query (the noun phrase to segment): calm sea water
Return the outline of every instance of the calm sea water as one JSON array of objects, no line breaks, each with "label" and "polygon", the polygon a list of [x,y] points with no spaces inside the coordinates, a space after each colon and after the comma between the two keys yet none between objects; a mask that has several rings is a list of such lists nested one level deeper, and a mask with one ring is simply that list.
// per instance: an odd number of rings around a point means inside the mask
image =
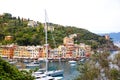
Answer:
[{"label": "calm sea water", "polygon": [[[62,80],[74,80],[79,74],[79,72],[77,70],[77,64],[73,65],[71,65],[67,62],[56,62],[52,61],[54,62],[48,62],[48,70],[52,70],[63,69],[64,71],[64,73],[62,77],[65,78]],[[42,68],[40,69],[45,68],[46,64],[45,62],[41,62],[39,68]]]},{"label": "calm sea water", "polygon": [[77,64],[73,65],[71,65],[67,62],[60,62],[62,63],[56,62],[49,62],[49,66],[48,64],[49,68],[50,68],[54,66],[57,70],[57,67],[59,69],[63,69],[64,71],[64,76],[63,74],[64,80],[74,80],[74,78],[76,78],[79,74],[79,72],[77,70]]},{"label": "calm sea water", "polygon": [[[75,65],[71,65],[70,63],[66,61],[67,62],[57,61],[59,62],[55,61],[54,61],[52,62],[48,62],[48,70],[57,70],[61,69],[64,70],[64,73],[62,77],[65,78],[62,80],[74,80],[78,75],[79,77],[79,73],[77,69],[78,65],[77,62]],[[18,63],[13,64],[11,64],[15,66],[19,69],[37,69],[35,68],[43,69],[44,68],[45,70],[46,64],[45,62],[40,62],[40,66],[38,67],[25,67],[25,65],[29,64],[27,63],[23,63],[23,59],[22,61],[21,59],[16,62]]]}]

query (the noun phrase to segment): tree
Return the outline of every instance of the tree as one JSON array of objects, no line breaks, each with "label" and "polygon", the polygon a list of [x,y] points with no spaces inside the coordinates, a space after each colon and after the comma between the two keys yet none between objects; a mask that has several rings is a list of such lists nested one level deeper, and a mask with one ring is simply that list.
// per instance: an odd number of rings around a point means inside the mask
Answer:
[{"label": "tree", "polygon": [[3,14],[5,19],[12,19],[12,15],[9,13],[5,13]]},{"label": "tree", "polygon": [[119,67],[120,69],[120,53],[119,53],[115,55],[115,57],[114,61]]},{"label": "tree", "polygon": [[32,75],[26,74],[28,72],[24,71],[19,71],[16,67],[11,65],[7,62],[5,61],[0,57],[0,80],[34,80],[34,77],[30,76]]},{"label": "tree", "polygon": [[21,24],[21,20],[19,16],[18,17],[18,21],[19,27]]},{"label": "tree", "polygon": [[[92,55],[89,60],[87,60],[84,64],[79,66],[78,69],[80,73],[80,74],[76,80],[89,80],[87,79],[92,80],[119,80],[120,78],[120,70],[118,70],[115,68],[110,68],[109,66],[109,62],[108,58],[109,54],[108,52],[102,52],[104,53],[100,53],[94,54]],[[116,59],[120,59],[120,58],[116,58]]]}]

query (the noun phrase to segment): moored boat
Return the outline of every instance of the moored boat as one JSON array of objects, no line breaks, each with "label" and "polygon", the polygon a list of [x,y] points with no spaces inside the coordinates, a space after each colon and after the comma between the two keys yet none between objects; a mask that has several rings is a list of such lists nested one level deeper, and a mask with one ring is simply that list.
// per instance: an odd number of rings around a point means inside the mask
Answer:
[{"label": "moored boat", "polygon": [[76,61],[72,60],[71,60],[67,62],[69,62],[69,64],[76,64]]},{"label": "moored boat", "polygon": [[26,64],[26,67],[30,67],[28,68],[33,67],[39,67],[40,64],[36,62],[32,62],[28,64]]},{"label": "moored boat", "polygon": [[63,76],[64,71],[62,70],[51,70],[53,71],[49,71],[48,70],[47,75],[54,77],[59,76]]}]

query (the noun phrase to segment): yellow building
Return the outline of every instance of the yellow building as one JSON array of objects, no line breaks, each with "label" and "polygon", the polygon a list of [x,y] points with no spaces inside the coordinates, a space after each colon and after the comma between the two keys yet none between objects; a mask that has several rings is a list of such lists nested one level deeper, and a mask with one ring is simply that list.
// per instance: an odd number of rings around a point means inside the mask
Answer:
[{"label": "yellow building", "polygon": [[64,58],[66,57],[66,51],[67,53],[66,48],[64,45],[60,45],[58,48],[59,52],[59,55]]},{"label": "yellow building", "polygon": [[25,46],[17,46],[15,49],[14,54],[14,58],[30,58],[31,56],[31,55],[25,48]]},{"label": "yellow building", "polygon": [[14,38],[11,36],[5,36],[5,40],[12,40]]}]

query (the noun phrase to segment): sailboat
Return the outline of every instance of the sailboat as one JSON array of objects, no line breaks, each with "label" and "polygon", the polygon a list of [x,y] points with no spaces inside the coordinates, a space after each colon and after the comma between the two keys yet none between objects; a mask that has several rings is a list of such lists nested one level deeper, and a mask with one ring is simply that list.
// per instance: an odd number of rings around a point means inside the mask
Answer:
[{"label": "sailboat", "polygon": [[[33,75],[36,79],[37,80],[59,80],[57,79],[54,77],[58,76],[62,75],[63,76],[64,71],[62,70],[60,70],[48,71],[48,48],[47,35],[48,35],[47,32],[47,25],[48,27],[47,23],[46,14],[46,10],[45,12],[45,41],[46,45],[45,43],[46,51],[46,57],[45,61],[46,65],[46,71],[44,72],[42,72],[39,70],[33,73]],[[63,78],[59,78],[59,79],[60,80]]]}]

